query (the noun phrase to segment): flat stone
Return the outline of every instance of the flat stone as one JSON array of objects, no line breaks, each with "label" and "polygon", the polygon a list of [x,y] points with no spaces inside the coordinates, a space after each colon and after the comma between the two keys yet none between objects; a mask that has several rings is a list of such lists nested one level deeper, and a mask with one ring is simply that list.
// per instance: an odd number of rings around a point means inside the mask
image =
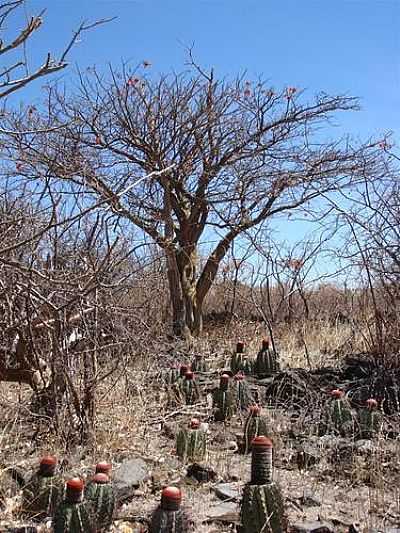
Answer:
[{"label": "flat stone", "polygon": [[210,508],[207,513],[207,521],[220,521],[232,523],[235,523],[239,521],[239,509],[237,504],[233,502],[222,502]]},{"label": "flat stone", "polygon": [[328,522],[320,522],[316,521],[314,522],[305,522],[297,523],[292,526],[292,532],[295,533],[335,533],[335,531],[332,524]]},{"label": "flat stone", "polygon": [[121,501],[133,497],[137,488],[145,481],[149,478],[150,471],[149,467],[145,461],[139,457],[137,458],[131,459],[124,461],[121,465],[115,472],[113,478],[113,485],[117,500]]},{"label": "flat stone", "polygon": [[218,497],[223,500],[227,500],[236,501],[239,499],[240,493],[239,487],[237,483],[221,483],[214,486],[213,489]]}]

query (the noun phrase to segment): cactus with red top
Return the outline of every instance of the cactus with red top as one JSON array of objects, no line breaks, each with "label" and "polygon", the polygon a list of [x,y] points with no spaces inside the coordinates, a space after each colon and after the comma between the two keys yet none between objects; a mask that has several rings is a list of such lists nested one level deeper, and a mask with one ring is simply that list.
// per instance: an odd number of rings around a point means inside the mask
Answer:
[{"label": "cactus with red top", "polygon": [[378,409],[378,402],[373,398],[371,398],[366,401],[365,407],[360,410],[358,417],[359,428],[360,434],[360,438],[365,439],[370,439],[375,437],[379,431],[382,423],[382,413]]},{"label": "cactus with red top", "polygon": [[23,490],[23,509],[34,518],[39,520],[47,516],[52,516],[56,508],[63,496],[63,482],[61,478],[56,475],[57,463],[56,457],[52,456],[46,456],[41,459],[38,470],[29,480]]},{"label": "cactus with red top", "polygon": [[236,412],[237,408],[235,393],[230,381],[231,380],[230,376],[226,374],[222,374],[220,378],[220,383],[218,388],[214,391],[213,396],[213,406],[215,410],[214,417],[216,421],[224,421],[232,417],[232,415]]},{"label": "cactus with red top", "polygon": [[185,511],[181,506],[182,496],[180,489],[170,486],[172,487],[167,487],[162,491],[160,504],[153,513],[151,518],[150,533],[186,533],[192,530],[190,521]]},{"label": "cactus with red top", "polygon": [[200,397],[200,391],[196,382],[194,373],[190,370],[185,373],[184,379],[179,381],[178,388],[180,397],[184,403],[188,405],[192,405],[199,401]]},{"label": "cactus with red top", "polygon": [[273,479],[273,446],[271,440],[264,436],[258,436],[253,440],[252,445],[251,480],[244,487],[241,504],[240,515],[244,533],[284,533],[287,529],[287,522],[284,510],[284,500],[279,486]]},{"label": "cactus with red top", "polygon": [[247,409],[250,405],[254,404],[254,400],[247,382],[246,382],[244,374],[241,371],[234,376],[233,381],[233,385],[236,397],[236,401],[238,409],[241,410]]},{"label": "cactus with red top", "polygon": [[268,339],[264,339],[260,350],[257,355],[257,357],[254,366],[254,373],[257,377],[262,378],[271,376],[275,373],[279,371],[279,364],[275,350],[270,345]]},{"label": "cactus with red top", "polygon": [[248,414],[247,418],[244,425],[244,436],[243,441],[244,451],[245,455],[251,451],[251,444],[255,437],[261,435],[265,435],[269,434],[267,420],[261,414],[261,407],[257,405],[253,405],[249,407]]},{"label": "cactus with red top", "polygon": [[115,506],[115,497],[112,485],[111,485],[109,476],[105,473],[103,468],[101,467],[102,472],[97,472],[87,486],[85,492],[86,499],[93,502],[93,511],[96,519],[97,531],[103,531],[110,527],[113,521]]},{"label": "cactus with red top", "polygon": [[93,502],[84,498],[84,484],[82,480],[78,478],[73,478],[67,481],[64,501],[57,508],[53,521],[53,533],[96,533],[97,528]]},{"label": "cactus with red top", "polygon": [[236,349],[231,358],[230,363],[230,368],[233,374],[240,372],[242,372],[247,375],[251,374],[253,370],[253,366],[251,361],[248,358],[245,352],[245,347],[243,342],[237,342]]},{"label": "cactus with red top", "polygon": [[207,435],[201,428],[200,420],[193,418],[190,422],[188,427],[184,427],[178,432],[176,440],[176,449],[177,455],[185,461],[201,462],[205,459],[207,452]]}]

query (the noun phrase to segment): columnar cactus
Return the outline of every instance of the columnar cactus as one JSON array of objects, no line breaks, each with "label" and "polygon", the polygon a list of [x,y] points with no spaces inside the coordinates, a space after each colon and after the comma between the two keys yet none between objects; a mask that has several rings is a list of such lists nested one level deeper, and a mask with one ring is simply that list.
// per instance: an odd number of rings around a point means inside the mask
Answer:
[{"label": "columnar cactus", "polygon": [[328,418],[329,416],[328,425],[328,431],[331,427],[336,432],[343,436],[353,436],[354,432],[354,423],[352,411],[343,391],[339,389],[333,389],[330,394],[332,399],[333,400],[329,408]]},{"label": "columnar cactus", "polygon": [[204,356],[200,355],[195,356],[195,357],[191,367],[194,372],[208,372],[208,366]]},{"label": "columnar cactus", "polygon": [[265,435],[269,434],[267,421],[264,417],[260,416],[261,412],[261,408],[257,405],[253,405],[249,407],[249,413],[244,425],[244,434],[243,439],[244,453],[246,454],[251,451],[251,444],[255,437],[261,435]]},{"label": "columnar cactus", "polygon": [[273,481],[273,464],[272,460],[273,448],[271,440],[264,436],[257,436],[252,443],[251,481],[244,487],[240,513],[244,533],[285,533],[287,526],[287,522],[285,516],[283,498],[278,484]]},{"label": "columnar cactus", "polygon": [[378,403],[375,399],[371,398],[366,401],[366,407],[360,410],[359,414],[358,419],[360,434],[360,438],[365,439],[369,439],[374,438],[379,431],[382,423],[382,414],[378,410]]},{"label": "columnar cactus", "polygon": [[96,533],[96,520],[94,510],[93,502],[89,500],[84,500],[83,496],[84,492],[84,484],[82,480],[78,478],[73,478],[66,482],[66,492],[64,501],[57,508],[53,521],[53,529],[54,533]]},{"label": "columnar cactus", "polygon": [[23,493],[23,505],[24,511],[26,511],[36,519],[40,519],[47,516],[52,516],[63,495],[63,483],[59,476],[56,476],[57,459],[53,456],[46,456],[41,459],[38,471],[33,475],[24,488]]},{"label": "columnar cactus", "polygon": [[113,520],[115,505],[115,497],[112,485],[111,485],[109,476],[103,472],[97,472],[87,486],[85,491],[86,499],[93,502],[93,510],[95,517],[97,532],[105,530],[111,526]]},{"label": "columnar cactus", "polygon": [[271,348],[267,339],[262,340],[262,346],[259,352],[258,352],[254,367],[254,372],[257,376],[261,378],[270,376],[279,371],[279,363],[275,351]]},{"label": "columnar cactus", "polygon": [[219,388],[214,391],[213,396],[213,406],[215,409],[214,417],[216,421],[224,421],[232,417],[232,416],[236,411],[237,407],[235,397],[235,393],[230,383],[230,376],[226,374],[221,374]]},{"label": "columnar cactus", "polygon": [[252,373],[253,367],[252,363],[247,357],[244,350],[244,342],[238,342],[236,346],[236,350],[233,354],[231,358],[230,364],[230,368],[233,374],[235,374],[239,372],[243,372],[244,374],[248,375]]},{"label": "columnar cactus", "polygon": [[254,400],[251,393],[250,389],[246,381],[245,382],[245,377],[243,373],[240,372],[235,375],[233,380],[236,399],[238,409],[242,410],[247,409],[250,405],[254,404]]},{"label": "columnar cactus", "polygon": [[166,487],[162,492],[160,504],[153,513],[151,520],[150,533],[188,533],[191,529],[191,524],[185,511],[181,508],[182,494],[178,488],[170,486],[172,487]]},{"label": "columnar cactus", "polygon": [[188,405],[192,405],[199,401],[200,397],[200,392],[196,382],[194,373],[191,371],[187,371],[183,379],[184,380],[180,380],[178,386],[181,399]]},{"label": "columnar cactus", "polygon": [[185,461],[200,462],[204,460],[207,452],[207,435],[200,427],[201,425],[199,419],[193,418],[190,422],[189,427],[182,428],[177,434],[176,443],[176,449],[177,455]]}]

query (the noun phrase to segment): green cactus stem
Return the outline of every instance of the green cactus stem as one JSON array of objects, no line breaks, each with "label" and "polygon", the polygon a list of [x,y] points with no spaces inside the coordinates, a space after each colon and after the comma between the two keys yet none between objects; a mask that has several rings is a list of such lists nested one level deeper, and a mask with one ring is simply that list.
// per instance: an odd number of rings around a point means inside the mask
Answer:
[{"label": "green cactus stem", "polygon": [[243,439],[244,453],[247,454],[251,451],[251,444],[255,437],[262,435],[266,435],[269,433],[268,429],[268,425],[266,419],[261,416],[261,408],[257,405],[253,405],[249,407],[248,415],[244,425],[244,434]]},{"label": "green cactus stem", "polygon": [[201,462],[205,459],[207,452],[207,435],[200,427],[201,425],[199,419],[193,418],[190,422],[189,427],[182,428],[177,434],[176,443],[176,451],[178,456],[185,461]]},{"label": "green cactus stem", "polygon": [[242,372],[240,372],[235,375],[233,380],[236,399],[237,407],[239,410],[243,410],[247,409],[250,405],[254,404],[254,399],[252,395],[249,387]]},{"label": "green cactus stem", "polygon": [[112,485],[111,485],[109,476],[102,472],[100,472],[95,474],[93,478],[87,486],[85,493],[86,499],[93,502],[93,510],[95,517],[98,532],[105,530],[110,527],[113,521],[115,506],[115,497]]},{"label": "green cactus stem", "polygon": [[273,481],[273,464],[272,460],[273,448],[271,440],[264,436],[257,436],[252,443],[251,481],[244,487],[240,513],[244,533],[284,533],[287,529],[287,521],[285,516],[283,499],[281,491],[278,484]]},{"label": "green cactus stem", "polygon": [[375,399],[371,398],[366,401],[366,405],[359,413],[358,420],[360,435],[360,439],[371,439],[375,437],[379,432],[381,427],[382,421],[382,413],[378,411],[378,403]]},{"label": "green cactus stem", "polygon": [[352,411],[343,391],[339,389],[333,389],[330,394],[333,401],[332,402],[329,408],[328,415],[329,418],[328,423],[328,430],[330,429],[344,437],[354,435],[354,421]]},{"label": "green cactus stem", "polygon": [[244,348],[244,342],[238,342],[236,346],[236,350],[233,354],[230,361],[230,368],[233,375],[239,372],[243,372],[244,374],[248,375],[252,374],[253,370],[253,366],[252,361],[250,361],[245,353]]},{"label": "green cactus stem", "polygon": [[182,401],[188,405],[192,405],[200,400],[200,392],[197,384],[195,380],[195,374],[191,371],[187,371],[185,375],[183,380],[179,384],[179,390]]},{"label": "green cactus stem", "polygon": [[191,525],[186,512],[181,508],[182,496],[181,491],[175,487],[166,487],[162,492],[160,504],[152,514],[150,529],[150,533],[186,533],[191,531]]},{"label": "green cactus stem", "polygon": [[262,378],[271,376],[275,373],[279,371],[279,363],[275,352],[270,345],[268,340],[264,339],[262,342],[262,346],[259,352],[258,352],[254,367],[254,372],[257,377]]},{"label": "green cactus stem", "polygon": [[57,461],[56,457],[52,456],[46,456],[41,459],[38,471],[33,475],[24,488],[23,493],[23,509],[33,518],[39,520],[47,516],[53,516],[56,507],[60,502],[63,496],[63,483],[60,477],[56,475]]},{"label": "green cactus stem", "polygon": [[205,357],[201,355],[196,355],[191,366],[192,370],[195,372],[205,373],[209,371],[208,366]]},{"label": "green cactus stem", "polygon": [[231,379],[229,375],[223,373],[220,379],[220,383],[218,388],[214,391],[213,396],[213,406],[215,410],[214,417],[216,421],[224,421],[230,419],[236,411],[237,409],[235,394],[235,392],[230,382]]},{"label": "green cactus stem", "polygon": [[66,488],[65,499],[57,508],[53,521],[53,533],[96,533],[96,520],[94,510],[93,502],[89,500],[84,500],[84,484],[82,480],[78,478],[73,478],[66,482]]}]

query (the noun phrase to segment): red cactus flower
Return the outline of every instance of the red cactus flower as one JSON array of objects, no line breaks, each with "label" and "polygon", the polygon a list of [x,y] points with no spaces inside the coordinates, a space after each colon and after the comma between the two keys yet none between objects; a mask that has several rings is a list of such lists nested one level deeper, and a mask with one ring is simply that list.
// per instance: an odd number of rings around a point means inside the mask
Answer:
[{"label": "red cactus flower", "polygon": [[192,418],[190,422],[190,428],[193,429],[198,429],[200,426],[200,420],[196,418]]},{"label": "red cactus flower", "polygon": [[330,393],[331,397],[335,399],[341,399],[344,395],[344,391],[339,389],[332,389]]},{"label": "red cactus flower", "polygon": [[366,402],[367,407],[368,409],[373,410],[377,408],[378,407],[378,403],[376,399],[372,398],[369,398]]}]

